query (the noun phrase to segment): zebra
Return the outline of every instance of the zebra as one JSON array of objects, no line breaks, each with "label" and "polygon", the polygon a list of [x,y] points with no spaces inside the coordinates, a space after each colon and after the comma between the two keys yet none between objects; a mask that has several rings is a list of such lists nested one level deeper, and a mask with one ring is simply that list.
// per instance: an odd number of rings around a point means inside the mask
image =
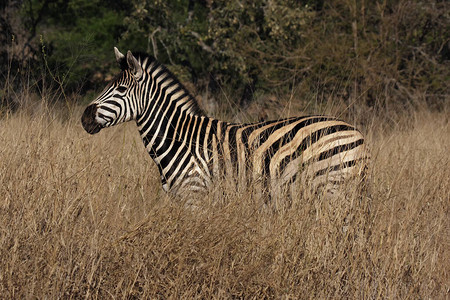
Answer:
[{"label": "zebra", "polygon": [[239,190],[251,184],[256,192],[263,196],[276,197],[286,188],[294,194],[302,184],[310,185],[314,190],[322,189],[333,195],[341,184],[349,178],[364,179],[368,156],[366,143],[362,134],[353,126],[334,117],[319,115],[314,115],[245,124],[225,122],[206,116],[199,106],[196,100],[171,72],[149,54],[127,52],[126,56],[114,47],[115,57],[122,70],[86,108],[81,118],[83,128],[90,134],[98,133],[101,129],[125,122],[135,120],[144,145],[159,170],[163,189],[175,195],[183,195],[188,192],[207,192],[214,184],[223,180],[236,185]]}]

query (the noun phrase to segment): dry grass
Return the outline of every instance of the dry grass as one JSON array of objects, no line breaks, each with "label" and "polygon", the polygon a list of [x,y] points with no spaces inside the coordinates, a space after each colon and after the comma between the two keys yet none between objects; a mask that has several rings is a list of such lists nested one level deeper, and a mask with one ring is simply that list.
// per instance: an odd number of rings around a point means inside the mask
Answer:
[{"label": "dry grass", "polygon": [[370,130],[369,138],[372,145],[371,194],[361,203],[355,198],[326,201],[315,198],[301,199],[294,208],[277,213],[258,210],[248,194],[238,195],[229,192],[221,205],[212,205],[212,196],[206,197],[200,209],[193,211],[163,193],[156,168],[146,153],[134,125],[129,124],[106,130],[95,136],[88,136],[81,127],[78,112],[64,121],[59,117],[35,117],[19,112],[0,121],[0,298],[231,298],[359,298],[444,299],[449,297],[450,282],[449,229],[450,164],[449,159],[450,133],[447,114],[422,111],[397,120],[398,124],[388,129],[377,125]]}]

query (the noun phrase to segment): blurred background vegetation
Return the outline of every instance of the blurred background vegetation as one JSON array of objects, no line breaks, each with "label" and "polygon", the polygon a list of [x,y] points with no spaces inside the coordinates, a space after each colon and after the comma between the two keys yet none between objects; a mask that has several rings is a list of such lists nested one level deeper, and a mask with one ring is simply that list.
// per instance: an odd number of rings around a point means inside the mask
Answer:
[{"label": "blurred background vegetation", "polygon": [[2,107],[13,108],[21,104],[19,95],[25,91],[39,99],[54,94],[62,95],[66,101],[87,102],[117,71],[112,46],[117,46],[123,52],[128,50],[148,52],[165,64],[197,95],[205,95],[215,101],[224,101],[220,95],[231,95],[236,106],[245,107],[265,95],[290,95],[304,102],[340,101],[349,106],[357,104],[361,107],[402,107],[418,102],[438,109],[448,100],[450,79],[450,5],[448,1],[379,0],[375,1],[359,0],[198,0],[130,0],[126,1],[74,0],[7,0],[0,3],[0,98]]}]

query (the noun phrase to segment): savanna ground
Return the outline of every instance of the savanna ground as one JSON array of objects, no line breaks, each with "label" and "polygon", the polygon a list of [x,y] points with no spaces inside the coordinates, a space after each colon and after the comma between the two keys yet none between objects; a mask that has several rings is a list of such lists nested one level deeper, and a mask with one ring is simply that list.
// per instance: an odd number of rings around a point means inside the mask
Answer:
[{"label": "savanna ground", "polygon": [[399,115],[387,122],[377,122],[374,116],[363,129],[370,145],[372,158],[369,191],[362,201],[356,196],[327,200],[316,197],[298,199],[291,208],[276,213],[256,207],[251,195],[227,191],[219,203],[211,196],[205,196],[197,210],[186,209],[181,200],[171,198],[162,191],[157,169],[145,151],[134,124],[128,124],[105,130],[93,137],[85,133],[80,124],[81,106],[69,111],[50,107],[44,103],[31,111],[23,110],[2,117],[0,125],[0,299],[77,298],[160,298],[266,298],[289,299],[302,298],[325,299],[445,299],[449,297],[450,282],[449,219],[450,175],[449,160],[450,138],[448,106],[439,112],[419,108]]}]

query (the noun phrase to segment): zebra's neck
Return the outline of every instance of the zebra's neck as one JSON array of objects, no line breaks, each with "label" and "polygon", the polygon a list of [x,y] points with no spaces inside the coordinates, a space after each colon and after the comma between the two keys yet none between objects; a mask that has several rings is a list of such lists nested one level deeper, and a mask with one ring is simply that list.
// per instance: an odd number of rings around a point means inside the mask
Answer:
[{"label": "zebra's neck", "polygon": [[166,175],[168,166],[173,165],[172,158],[177,157],[183,152],[187,153],[195,146],[197,137],[203,141],[202,132],[197,132],[198,136],[194,139],[194,128],[198,128],[200,123],[210,119],[205,116],[200,109],[195,99],[188,91],[175,77],[169,70],[155,61],[150,61],[146,59],[140,63],[145,67],[144,77],[140,91],[141,110],[136,120],[139,131],[145,146],[151,157],[157,164],[163,177],[163,186]]},{"label": "zebra's neck", "polygon": [[[163,107],[168,108],[167,105],[170,104],[177,107],[191,115],[204,115],[195,98],[190,93],[166,67],[150,56],[138,57],[139,61],[143,67],[144,73],[140,86],[140,91],[142,91],[138,96],[142,101],[141,105],[142,109],[137,119],[138,127],[142,122],[146,122],[145,117],[150,113]],[[160,111],[160,113],[164,113],[164,111]]]},{"label": "zebra's neck", "polygon": [[168,69],[151,57],[139,57],[139,60],[144,70],[144,74],[140,84],[140,93],[137,93],[140,100],[140,108],[136,121],[142,137],[146,139],[153,146],[156,140],[163,137],[170,138],[174,135],[173,128],[179,119],[189,116],[202,116],[203,114],[196,100]]}]

